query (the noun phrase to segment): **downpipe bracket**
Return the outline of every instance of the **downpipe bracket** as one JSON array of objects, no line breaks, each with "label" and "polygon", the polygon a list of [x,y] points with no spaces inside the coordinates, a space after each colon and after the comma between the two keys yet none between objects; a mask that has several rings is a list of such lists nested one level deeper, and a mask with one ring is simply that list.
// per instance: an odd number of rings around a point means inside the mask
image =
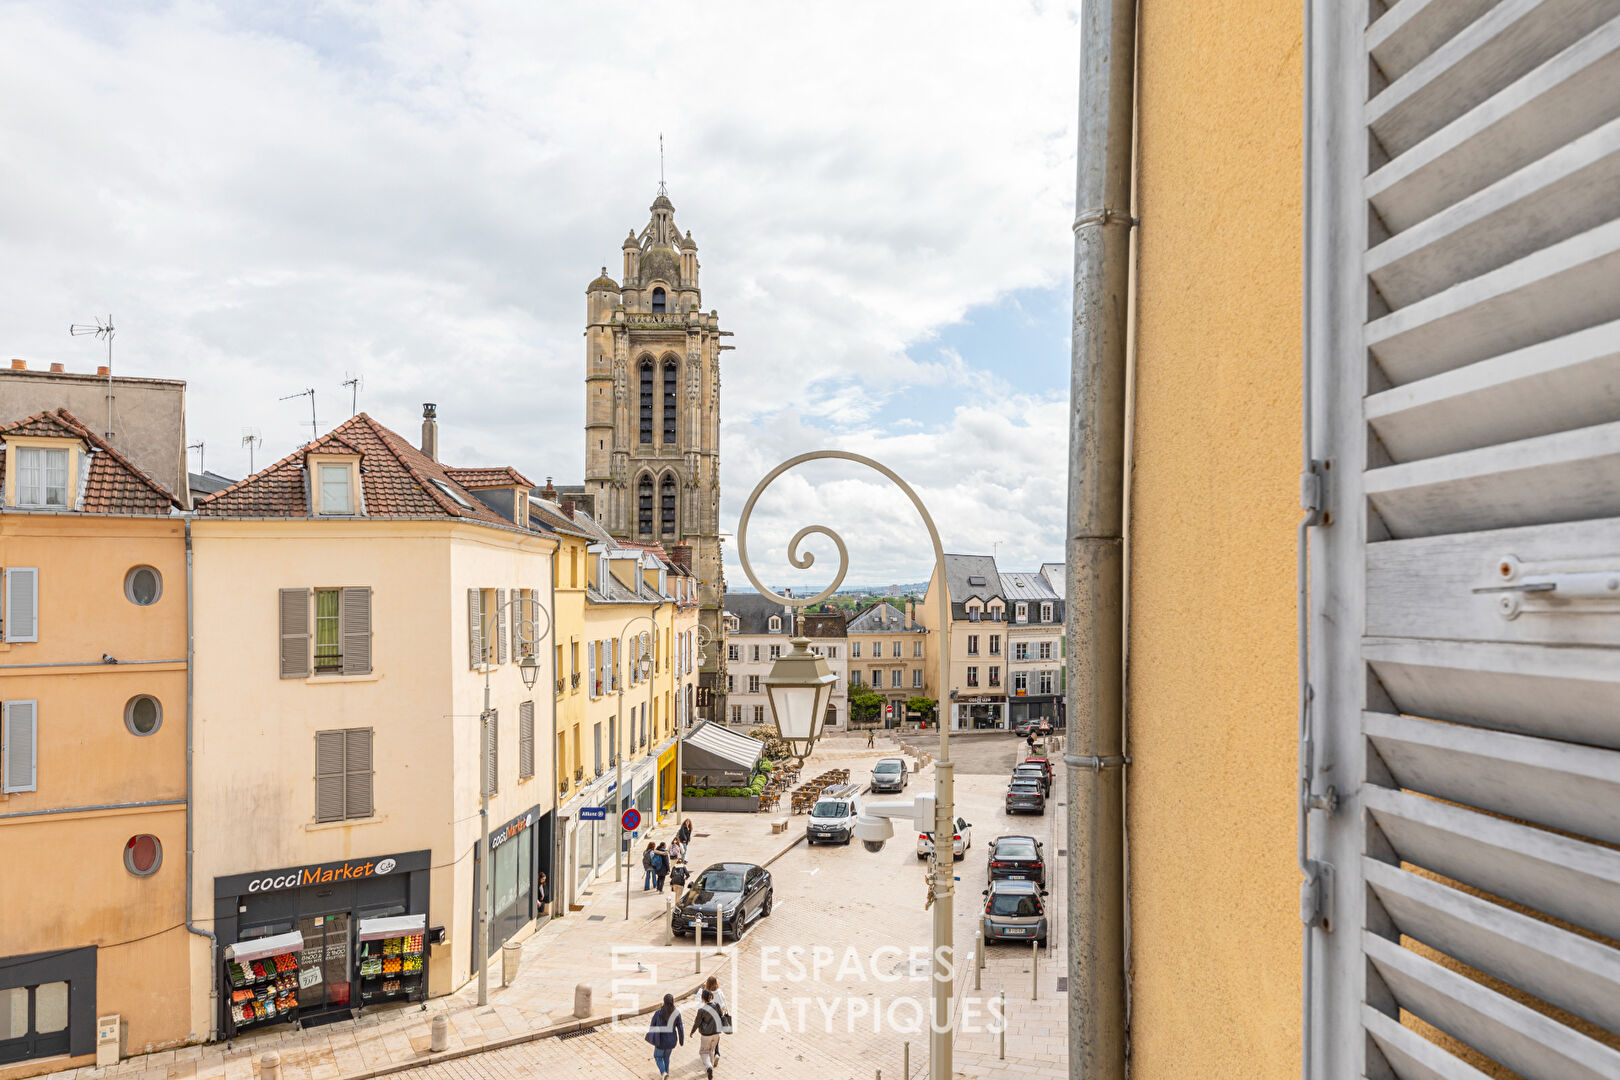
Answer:
[{"label": "downpipe bracket", "polygon": [[1111,224],[1135,227],[1140,225],[1140,218],[1134,217],[1127,212],[1112,208],[1098,208],[1077,214],[1072,230],[1077,234],[1083,229],[1090,227],[1098,227]]},{"label": "downpipe bracket", "polygon": [[1099,772],[1104,768],[1121,767],[1132,762],[1128,755],[1091,756],[1065,755],[1063,760],[1066,765],[1075,766],[1089,769],[1094,772]]}]

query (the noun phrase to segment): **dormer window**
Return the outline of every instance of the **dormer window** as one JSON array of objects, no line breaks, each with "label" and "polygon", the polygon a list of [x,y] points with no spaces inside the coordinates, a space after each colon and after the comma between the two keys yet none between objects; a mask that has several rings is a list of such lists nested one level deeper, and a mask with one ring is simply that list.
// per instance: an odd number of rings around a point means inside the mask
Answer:
[{"label": "dormer window", "polygon": [[652,313],[666,313],[666,295],[665,290],[661,287],[655,287],[652,293]]},{"label": "dormer window", "polygon": [[768,628],[770,633],[781,633],[782,621],[780,617],[773,615],[768,619]]},{"label": "dormer window", "polygon": [[527,527],[529,519],[529,507],[528,494],[521,490],[515,490],[514,521],[519,527]]},{"label": "dormer window", "polygon": [[354,513],[352,470],[347,464],[320,464],[318,468],[320,508],[322,514],[350,515]]},{"label": "dormer window", "polygon": [[70,505],[68,491],[69,453],[66,448],[18,447],[11,451],[15,456],[17,471],[16,501],[20,507],[66,507]]},{"label": "dormer window", "polygon": [[1040,610],[1040,620],[1043,622],[1051,622],[1053,618],[1053,605],[1050,603],[1042,603]]}]

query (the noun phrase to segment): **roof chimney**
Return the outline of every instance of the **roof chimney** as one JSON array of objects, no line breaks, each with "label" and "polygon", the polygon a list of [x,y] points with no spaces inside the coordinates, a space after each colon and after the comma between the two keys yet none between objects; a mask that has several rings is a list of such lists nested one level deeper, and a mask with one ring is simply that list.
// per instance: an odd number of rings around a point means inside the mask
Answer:
[{"label": "roof chimney", "polygon": [[65,373],[65,365],[61,362],[52,362],[49,369],[51,373]]},{"label": "roof chimney", "polygon": [[567,516],[569,520],[574,520],[575,514],[575,501],[571,498],[563,498],[559,505],[562,511]]},{"label": "roof chimney", "polygon": [[437,434],[436,411],[437,407],[435,403],[424,403],[421,448],[422,453],[432,460],[437,461]]},{"label": "roof chimney", "polygon": [[692,548],[690,544],[682,543],[673,545],[670,551],[670,557],[672,562],[681,567],[690,573],[692,568]]},{"label": "roof chimney", "polygon": [[26,361],[20,358],[13,358],[11,361],[11,366],[12,370],[26,370],[27,366]]},{"label": "roof chimney", "polygon": [[558,502],[558,493],[553,484],[553,477],[547,476],[545,485],[541,492],[542,498],[555,504]]},{"label": "roof chimney", "polygon": [[96,374],[99,377],[106,377],[111,374],[109,366],[103,365],[97,367]]}]

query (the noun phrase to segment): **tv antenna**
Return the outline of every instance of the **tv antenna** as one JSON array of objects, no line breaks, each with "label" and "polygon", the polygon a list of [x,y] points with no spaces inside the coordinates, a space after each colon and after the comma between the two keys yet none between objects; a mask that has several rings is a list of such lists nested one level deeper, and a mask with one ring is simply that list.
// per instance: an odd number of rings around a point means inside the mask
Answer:
[{"label": "tv antenna", "polygon": [[104,322],[98,318],[93,324],[70,324],[70,336],[93,336],[99,340],[105,338],[108,351],[107,366],[107,420],[104,436],[110,442],[113,437],[112,423],[114,401],[112,375],[112,344],[115,331],[112,317],[109,313]]},{"label": "tv antenna", "polygon": [[250,457],[249,475],[256,471],[254,464],[254,450],[262,444],[262,436],[257,428],[248,428],[243,431],[240,445],[247,447]]},{"label": "tv antenna", "polygon": [[346,378],[340,385],[351,389],[351,417],[357,414],[357,398],[358,390],[363,388],[363,377],[358,374],[350,375],[346,372]]},{"label": "tv antenna", "polygon": [[661,132],[659,138],[660,162],[660,179],[658,191],[658,195],[663,196],[667,196],[667,188],[665,182],[664,153],[663,137]]},{"label": "tv antenna", "polygon": [[200,440],[198,443],[187,445],[188,451],[194,449],[198,451],[199,455],[199,473],[206,473],[205,458],[205,442]]},{"label": "tv antenna", "polygon": [[316,418],[315,395],[315,388],[309,388],[291,395],[282,396],[279,400],[284,401],[307,396],[310,401],[312,437],[312,443],[318,436],[318,430]]}]

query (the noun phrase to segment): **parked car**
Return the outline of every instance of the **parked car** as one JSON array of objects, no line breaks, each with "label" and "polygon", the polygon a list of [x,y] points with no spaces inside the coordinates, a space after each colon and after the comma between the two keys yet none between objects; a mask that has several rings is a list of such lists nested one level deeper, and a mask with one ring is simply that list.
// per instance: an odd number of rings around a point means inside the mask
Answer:
[{"label": "parked car", "polygon": [[1047,890],[1029,881],[995,880],[984,892],[986,902],[982,919],[983,938],[987,946],[991,941],[1013,939],[1038,941],[1043,947],[1047,941],[1048,927],[1043,899]]},{"label": "parked car", "polygon": [[[953,836],[953,855],[956,860],[963,858],[965,851],[971,847],[971,824],[959,817],[956,822],[956,830]],[[933,832],[920,832],[917,843],[917,855],[919,859],[925,858],[933,852]]]},{"label": "parked car", "polygon": [[1044,888],[1047,881],[1042,846],[1036,838],[1025,835],[1009,835],[1000,837],[992,842],[987,868],[988,880],[993,883],[998,880],[1020,880],[1033,881]]},{"label": "parked car", "polygon": [[1034,721],[1027,719],[1015,722],[1012,730],[1016,736],[1023,737],[1028,736],[1031,731],[1031,727]]},{"label": "parked car", "polygon": [[1034,813],[1044,816],[1046,801],[1045,791],[1039,778],[1035,776],[1014,776],[1005,795],[1005,812],[1009,815],[1017,813]]},{"label": "parked car", "polygon": [[724,862],[711,865],[693,879],[672,910],[672,932],[680,936],[692,935],[700,924],[706,937],[718,937],[717,927],[723,924],[725,940],[736,940],[749,924],[772,913],[773,887],[770,872],[754,863]]},{"label": "parked car", "polygon": [[900,758],[883,758],[876,763],[873,769],[870,787],[871,793],[889,793],[902,791],[909,785],[909,774],[905,760]]},{"label": "parked car", "polygon": [[1015,767],[1011,778],[1014,782],[1020,779],[1032,779],[1036,781],[1041,789],[1043,796],[1050,795],[1050,774],[1040,766],[1027,764],[1020,764]]},{"label": "parked car", "polygon": [[835,843],[848,844],[853,837],[853,826],[861,811],[857,785],[843,784],[825,789],[810,811],[806,834],[807,843],[811,845],[818,843]]},{"label": "parked car", "polygon": [[1049,760],[1043,756],[1031,756],[1014,768],[1014,769],[1034,766],[1039,768],[1043,777],[1046,793],[1050,797],[1053,782],[1053,773]]}]

